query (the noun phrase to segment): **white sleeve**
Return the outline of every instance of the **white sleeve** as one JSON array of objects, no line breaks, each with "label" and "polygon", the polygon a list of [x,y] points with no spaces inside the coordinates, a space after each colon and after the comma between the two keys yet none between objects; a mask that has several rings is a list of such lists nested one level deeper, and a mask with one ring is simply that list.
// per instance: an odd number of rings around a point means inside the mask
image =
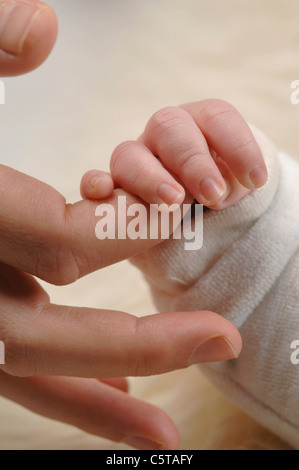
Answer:
[{"label": "white sleeve", "polygon": [[268,169],[269,177],[265,186],[253,192],[233,206],[221,211],[204,211],[204,235],[202,248],[197,251],[184,251],[184,240],[168,240],[135,258],[132,262],[141,269],[150,285],[157,308],[161,311],[200,310],[210,310],[222,315],[234,324],[240,331],[243,342],[243,349],[237,360],[201,365],[201,370],[230,400],[258,421],[295,447],[299,448],[299,408],[298,403],[299,381],[299,366],[291,362],[292,342],[299,339],[299,164],[286,155],[278,152],[270,141],[259,130],[252,128],[263,155]]}]

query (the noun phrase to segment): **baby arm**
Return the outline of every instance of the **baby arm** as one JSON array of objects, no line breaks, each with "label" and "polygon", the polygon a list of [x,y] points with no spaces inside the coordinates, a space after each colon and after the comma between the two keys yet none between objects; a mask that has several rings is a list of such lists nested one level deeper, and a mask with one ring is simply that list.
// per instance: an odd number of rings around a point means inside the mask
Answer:
[{"label": "baby arm", "polygon": [[[134,258],[133,263],[141,269],[150,285],[156,305],[160,311],[201,310],[213,310],[234,324],[242,334],[243,348],[239,358],[235,360],[202,365],[201,370],[230,400],[259,422],[299,449],[299,415],[298,404],[299,374],[291,359],[291,345],[299,336],[299,221],[297,216],[299,204],[299,164],[286,155],[278,152],[271,142],[260,132],[247,124],[234,108],[219,100],[207,100],[174,108],[167,108],[155,114],[150,120],[138,141],[122,144],[113,152],[111,169],[114,180],[149,203],[161,203],[161,185],[169,185],[181,195],[170,197],[170,192],[162,190],[162,200],[170,203],[183,201],[186,189],[199,202],[214,210],[204,212],[204,240],[202,248],[196,251],[184,251],[184,240],[169,239]],[[217,186],[219,191],[212,192]]]}]

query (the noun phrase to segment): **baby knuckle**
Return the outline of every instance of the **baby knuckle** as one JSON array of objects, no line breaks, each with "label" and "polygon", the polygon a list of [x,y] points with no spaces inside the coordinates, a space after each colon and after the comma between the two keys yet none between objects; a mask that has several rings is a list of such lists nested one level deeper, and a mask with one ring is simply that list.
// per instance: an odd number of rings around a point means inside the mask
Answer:
[{"label": "baby knuckle", "polygon": [[182,122],[182,120],[187,113],[181,108],[173,106],[169,106],[161,109],[156,112],[149,120],[148,127],[152,132],[157,131],[165,131]]},{"label": "baby knuckle", "polygon": [[117,176],[117,175],[119,171],[119,165],[121,161],[123,163],[124,160],[128,155],[135,143],[134,141],[124,141],[115,148],[112,154],[110,162],[110,166],[111,172],[113,176]]},{"label": "baby knuckle", "polygon": [[195,167],[198,163],[201,153],[202,152],[198,149],[194,148],[189,148],[181,151],[179,155],[177,156],[176,161],[176,165],[180,174],[184,177],[185,176],[195,169]]},{"label": "baby knuckle", "polygon": [[250,157],[250,150],[253,149],[255,150],[255,142],[253,136],[252,138],[236,143],[233,147],[231,151],[232,154],[238,154],[242,152],[243,156],[243,158],[248,157],[249,161],[251,160]]},{"label": "baby knuckle", "polygon": [[201,114],[205,121],[206,122],[212,121],[218,119],[221,115],[229,113],[233,113],[236,112],[235,108],[230,104],[225,101],[218,99],[214,99],[212,100],[208,100],[206,104],[205,103],[201,111]]}]

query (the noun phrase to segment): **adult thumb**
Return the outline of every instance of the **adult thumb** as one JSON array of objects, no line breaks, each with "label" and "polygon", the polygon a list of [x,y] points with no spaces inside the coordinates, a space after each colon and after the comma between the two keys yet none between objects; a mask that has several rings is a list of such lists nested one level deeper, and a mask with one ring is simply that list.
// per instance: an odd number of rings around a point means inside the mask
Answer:
[{"label": "adult thumb", "polygon": [[46,59],[53,47],[57,36],[58,25],[55,13],[51,7],[37,0],[0,0],[0,76],[9,76],[18,75],[29,72],[37,67]]}]

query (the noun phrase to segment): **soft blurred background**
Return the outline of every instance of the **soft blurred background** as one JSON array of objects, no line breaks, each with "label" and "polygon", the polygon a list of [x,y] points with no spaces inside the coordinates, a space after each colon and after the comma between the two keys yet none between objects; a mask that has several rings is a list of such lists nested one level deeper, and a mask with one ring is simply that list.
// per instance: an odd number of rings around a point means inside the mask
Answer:
[{"label": "soft blurred background", "polygon": [[[299,105],[290,104],[291,82],[299,78],[299,30],[298,25],[299,3],[294,0],[127,0],[49,0],[59,17],[60,31],[56,47],[44,65],[26,76],[6,79],[6,104],[0,107],[0,162],[47,182],[64,194],[69,202],[78,201],[80,176],[90,168],[109,169],[109,158],[115,146],[123,140],[136,138],[152,114],[161,107],[213,97],[225,99],[235,105],[247,119],[265,131],[281,149],[294,155],[298,153],[298,139]],[[181,435],[181,449],[289,449],[286,445],[227,402],[194,368],[155,377],[130,379],[132,394],[162,407],[176,423]],[[126,261],[90,275],[70,286],[55,288],[44,283],[54,303],[124,310],[136,315],[145,315],[155,311],[146,285],[138,271]],[[43,418],[0,398],[0,449],[123,449],[127,447],[88,435],[74,428]]]}]

